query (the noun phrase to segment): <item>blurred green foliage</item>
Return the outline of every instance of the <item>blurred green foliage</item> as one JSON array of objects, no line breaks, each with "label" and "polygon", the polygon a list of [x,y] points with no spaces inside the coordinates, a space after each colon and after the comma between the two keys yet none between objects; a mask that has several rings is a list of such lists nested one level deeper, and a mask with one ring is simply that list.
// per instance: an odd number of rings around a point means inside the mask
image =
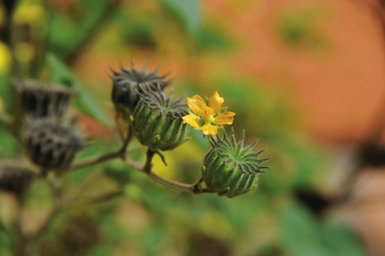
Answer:
[{"label": "blurred green foliage", "polygon": [[[251,144],[251,138],[261,138],[259,146],[268,148],[267,155],[274,156],[270,163],[273,168],[261,177],[259,187],[253,192],[230,200],[216,195],[192,195],[167,188],[128,168],[118,160],[110,161],[97,167],[85,168],[69,175],[65,181],[70,194],[76,197],[74,204],[63,212],[58,220],[43,238],[40,247],[41,255],[128,255],[188,255],[209,255],[210,250],[223,255],[309,255],[352,256],[365,255],[361,243],[350,229],[329,219],[315,217],[305,204],[301,204],[295,197],[296,189],[305,187],[315,189],[322,185],[327,174],[329,157],[324,149],[312,141],[296,129],[296,116],[293,104],[280,92],[255,79],[238,75],[226,66],[221,66],[224,74],[214,75],[201,83],[198,68],[193,75],[179,78],[177,90],[186,92],[189,96],[202,90],[208,95],[214,90],[218,90],[236,115],[235,129],[238,134],[244,127],[248,136],[247,141]],[[44,75],[48,69],[51,81],[69,86],[77,92],[75,107],[81,112],[110,127],[112,122],[110,111],[101,102],[108,100],[110,96],[93,90],[94,86],[84,84],[73,72],[73,56],[85,54],[93,45],[91,40],[109,33],[109,28],[119,28],[117,47],[108,45],[96,48],[108,52],[126,47],[131,51],[141,51],[156,55],[160,40],[170,44],[172,49],[184,46],[189,63],[210,58],[219,65],[224,61],[215,54],[231,55],[236,50],[235,39],[226,30],[226,25],[207,21],[201,11],[205,1],[191,0],[161,0],[155,3],[157,9],[129,16],[144,9],[139,2],[131,1],[127,4],[111,6],[112,1],[81,0],[75,3],[68,12],[53,8],[46,9],[47,35],[44,66],[40,69]],[[200,163],[208,147],[207,142],[199,132],[191,131],[191,139],[180,150],[165,153],[169,165],[167,169],[159,159],[154,160],[155,169],[163,175],[187,182],[194,182],[200,171]],[[316,26],[318,10],[310,9],[291,9],[284,13],[278,23],[278,35],[287,43],[295,46],[318,45],[323,42],[322,34]],[[76,159],[81,160],[115,150],[121,144],[117,137],[108,135],[106,139],[90,141]],[[30,208],[35,211],[40,207],[45,210],[52,204],[45,185],[37,183],[27,197]],[[20,152],[19,144],[4,127],[0,127],[0,158],[8,158]],[[11,238],[0,221],[0,255],[10,255]],[[0,96],[7,105],[12,105],[9,88],[9,77],[1,76],[0,81]],[[163,21],[170,15],[182,31],[165,32],[171,28]],[[70,223],[75,219],[81,229],[69,236]],[[132,154],[134,160],[143,161],[143,149]],[[111,191],[107,198],[98,198],[104,190]],[[95,239],[82,241],[84,234]],[[119,187],[124,187],[124,193],[115,193]],[[90,203],[84,199],[97,198]],[[0,206],[4,204],[0,194]]]},{"label": "blurred green foliage", "polygon": [[326,42],[326,38],[324,34],[320,25],[320,21],[324,18],[322,14],[323,10],[317,6],[293,6],[284,11],[281,15],[278,20],[277,27],[279,37],[288,45],[292,47],[308,49],[315,50],[321,49],[325,46]]},{"label": "blurred green foliage", "polygon": [[198,0],[181,1],[175,0],[160,0],[160,2],[164,7],[167,10],[178,19],[180,23],[183,27],[186,32],[191,35],[196,36],[200,28],[201,24],[202,17],[201,12],[200,1]]},{"label": "blurred green foliage", "polygon": [[100,105],[90,91],[86,88],[79,82],[68,68],[56,57],[52,54],[47,54],[47,63],[52,73],[52,81],[61,84],[65,85],[75,90],[78,94],[75,101],[78,108],[83,112],[99,121],[103,124],[107,126],[112,126],[112,122],[111,118]]}]

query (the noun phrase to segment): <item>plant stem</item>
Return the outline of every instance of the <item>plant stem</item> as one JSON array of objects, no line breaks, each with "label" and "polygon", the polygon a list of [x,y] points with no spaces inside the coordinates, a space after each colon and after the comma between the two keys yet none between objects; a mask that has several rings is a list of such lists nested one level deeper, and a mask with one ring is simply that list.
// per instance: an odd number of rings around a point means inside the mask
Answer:
[{"label": "plant stem", "polygon": [[118,151],[105,154],[101,156],[91,159],[86,160],[82,162],[73,165],[67,170],[69,171],[73,171],[78,169],[87,167],[95,165],[106,161],[112,159],[117,158],[122,156],[122,154],[121,150],[118,150]]},{"label": "plant stem", "polygon": [[210,191],[201,188],[200,185],[201,184],[203,180],[199,179],[196,183],[192,184],[187,184],[174,181],[165,178],[157,174],[152,171],[152,164],[151,164],[154,153],[155,152],[150,149],[148,149],[146,156],[146,160],[144,165],[141,164],[135,161],[130,158],[125,159],[125,163],[132,168],[147,175],[157,182],[165,185],[171,187],[196,194],[206,193],[210,193]]},{"label": "plant stem", "polygon": [[127,148],[131,140],[133,135],[132,133],[132,129],[131,125],[129,125],[127,130],[127,134],[120,149],[119,150],[115,152],[111,152],[95,158],[86,160],[82,162],[73,165],[69,167],[68,171],[73,171],[78,169],[87,167],[91,166],[107,161],[111,159],[117,158],[119,157],[124,159],[127,152]]}]

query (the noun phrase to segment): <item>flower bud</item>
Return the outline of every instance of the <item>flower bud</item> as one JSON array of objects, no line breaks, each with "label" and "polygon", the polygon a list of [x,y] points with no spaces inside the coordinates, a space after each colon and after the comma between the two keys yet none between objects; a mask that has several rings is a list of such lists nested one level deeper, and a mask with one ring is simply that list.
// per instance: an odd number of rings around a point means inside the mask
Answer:
[{"label": "flower bud", "polygon": [[0,167],[0,190],[14,193],[20,195],[24,193],[28,189],[35,177],[34,172],[28,169],[21,167],[11,166],[5,165]]},{"label": "flower bud", "polygon": [[36,81],[28,80],[24,81],[18,81],[16,87],[19,93],[22,110],[25,115],[33,116],[38,117],[47,117],[51,116],[62,117],[67,110],[69,106],[71,99],[74,94],[73,91],[61,86],[55,85],[43,85]]},{"label": "flower bud", "polygon": [[53,169],[59,169],[67,167],[70,165],[76,154],[83,146],[83,139],[79,132],[76,131],[71,125],[52,119],[29,119],[26,123],[26,127],[23,136],[26,152],[29,158],[32,162],[46,170]]},{"label": "flower bud", "polygon": [[148,84],[139,85],[137,92],[140,99],[133,113],[133,126],[136,136],[141,143],[147,146],[155,151],[159,149],[162,150],[169,150],[176,147],[185,141],[189,131],[189,126],[183,123],[182,117],[187,114],[187,105],[182,103],[181,104],[182,97],[175,101],[172,101],[172,91],[167,99],[162,91],[160,85],[154,88]]},{"label": "flower bud", "polygon": [[159,76],[157,73],[158,69],[147,71],[145,65],[140,72],[136,67],[132,61],[131,69],[121,66],[121,71],[119,72],[112,70],[113,76],[111,77],[113,81],[112,96],[112,100],[114,104],[117,111],[123,113],[123,114],[127,112],[131,113],[134,111],[135,107],[139,100],[139,97],[136,92],[139,84],[144,83],[149,84],[154,90],[157,85],[159,85],[162,91],[170,82],[164,80],[168,75]]},{"label": "flower bud", "polygon": [[225,134],[223,138],[217,137],[216,138],[210,137],[210,141],[212,148],[206,156],[205,156],[202,168],[202,177],[209,191],[218,193],[220,195],[224,195],[230,198],[247,192],[255,188],[260,173],[262,173],[261,169],[270,168],[260,164],[264,161],[270,158],[260,159],[258,157],[264,150],[257,152],[250,152],[256,143],[256,142],[244,148],[244,131],[239,142],[235,141],[234,131],[230,140]]}]

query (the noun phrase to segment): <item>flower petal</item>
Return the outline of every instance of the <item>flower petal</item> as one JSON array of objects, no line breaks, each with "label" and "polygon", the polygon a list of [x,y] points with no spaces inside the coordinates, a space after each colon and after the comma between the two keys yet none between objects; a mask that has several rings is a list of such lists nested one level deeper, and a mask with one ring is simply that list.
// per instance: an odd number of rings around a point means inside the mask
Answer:
[{"label": "flower petal", "polygon": [[220,97],[217,91],[215,91],[210,97],[208,102],[208,106],[211,107],[214,111],[214,113],[218,113],[221,109],[224,102],[224,98]]},{"label": "flower petal", "polygon": [[198,95],[195,95],[191,98],[187,98],[187,103],[192,112],[199,116],[203,115],[204,113],[205,108],[207,108],[206,104],[202,98]]},{"label": "flower petal", "polygon": [[215,124],[218,125],[231,125],[233,122],[234,117],[235,113],[233,112],[228,111],[223,113],[222,113],[217,116]]},{"label": "flower petal", "polygon": [[199,121],[200,118],[197,116],[189,114],[190,115],[183,116],[183,123],[186,123],[196,128],[200,126]]},{"label": "flower petal", "polygon": [[217,127],[213,125],[204,125],[203,124],[202,129],[203,134],[207,136],[208,135],[216,135],[217,133]]}]

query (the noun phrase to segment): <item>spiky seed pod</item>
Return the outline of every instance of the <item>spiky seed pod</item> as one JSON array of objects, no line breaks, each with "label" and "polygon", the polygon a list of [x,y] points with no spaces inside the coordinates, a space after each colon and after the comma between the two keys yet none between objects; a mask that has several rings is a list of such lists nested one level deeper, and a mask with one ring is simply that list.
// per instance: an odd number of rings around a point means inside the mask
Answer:
[{"label": "spiky seed pod", "polygon": [[25,126],[26,126],[23,136],[26,152],[31,161],[45,170],[54,169],[59,169],[64,168],[70,165],[76,154],[83,146],[83,138],[78,131],[75,130],[71,125],[52,119],[28,119]]},{"label": "spiky seed pod", "polygon": [[139,84],[145,83],[150,85],[154,90],[158,83],[161,89],[162,90],[168,86],[170,82],[165,80],[167,75],[161,76],[157,74],[158,69],[147,71],[145,66],[140,70],[138,70],[133,62],[131,64],[131,69],[121,66],[120,72],[112,70],[113,76],[111,77],[113,81],[112,96],[112,100],[114,104],[117,111],[123,113],[129,112],[132,113],[135,107],[139,100],[139,97],[136,92]]},{"label": "spiky seed pod", "polygon": [[188,125],[183,123],[182,117],[187,114],[187,104],[181,103],[182,97],[172,102],[172,97],[173,91],[167,98],[163,92],[162,93],[161,84],[154,88],[147,84],[139,85],[137,92],[140,98],[140,99],[133,113],[133,125],[136,136],[140,142],[154,150],[169,150],[176,147],[185,141],[190,129]]},{"label": "spiky seed pod", "polygon": [[231,138],[228,138],[225,134],[221,139],[219,136],[215,138],[210,137],[211,149],[205,157],[202,169],[203,180],[207,186],[209,191],[218,193],[220,195],[224,195],[230,198],[247,192],[255,188],[261,170],[268,167],[262,165],[262,162],[270,158],[260,159],[258,157],[264,150],[257,152],[251,152],[252,148],[255,146],[256,142],[244,148],[244,131],[241,138],[237,143],[233,131]]},{"label": "spiky seed pod", "polygon": [[28,189],[35,177],[34,172],[26,168],[13,166],[4,165],[0,167],[0,190],[14,193],[20,195],[24,193]]},{"label": "spiky seed pod", "polygon": [[36,81],[27,80],[25,81],[16,81],[16,86],[19,96],[23,113],[26,115],[38,117],[44,117],[55,116],[60,118],[67,110],[74,93],[73,91],[67,88],[57,85],[44,85]]}]

